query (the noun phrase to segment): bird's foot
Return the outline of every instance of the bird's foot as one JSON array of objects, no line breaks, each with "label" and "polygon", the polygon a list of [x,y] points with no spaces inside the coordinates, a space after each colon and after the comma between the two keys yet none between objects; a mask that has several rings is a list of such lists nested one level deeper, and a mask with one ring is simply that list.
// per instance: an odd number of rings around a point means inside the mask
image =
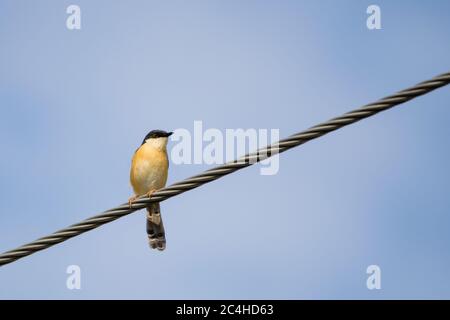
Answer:
[{"label": "bird's foot", "polygon": [[157,191],[156,189],[152,189],[145,194],[145,195],[150,198],[151,197],[153,193]]},{"label": "bird's foot", "polygon": [[[135,195],[131,197],[128,200],[129,207],[131,208],[134,201],[135,201],[141,196],[139,195]],[[145,194],[145,196],[149,197],[149,198],[151,197],[153,193],[157,191],[156,189],[151,189],[150,191]]]},{"label": "bird's foot", "polygon": [[131,197],[128,199],[128,203],[131,210],[132,207],[132,204],[135,200],[139,198],[139,196],[137,195],[135,195]]}]

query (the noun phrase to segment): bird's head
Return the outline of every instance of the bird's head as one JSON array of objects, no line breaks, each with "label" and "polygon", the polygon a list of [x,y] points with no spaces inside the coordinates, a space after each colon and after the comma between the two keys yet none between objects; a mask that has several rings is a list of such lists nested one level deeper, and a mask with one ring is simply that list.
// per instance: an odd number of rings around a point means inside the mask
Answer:
[{"label": "bird's head", "polygon": [[162,149],[166,147],[168,139],[169,136],[173,134],[173,132],[168,132],[161,130],[151,130],[145,137],[141,145],[148,144],[153,147],[160,149]]}]

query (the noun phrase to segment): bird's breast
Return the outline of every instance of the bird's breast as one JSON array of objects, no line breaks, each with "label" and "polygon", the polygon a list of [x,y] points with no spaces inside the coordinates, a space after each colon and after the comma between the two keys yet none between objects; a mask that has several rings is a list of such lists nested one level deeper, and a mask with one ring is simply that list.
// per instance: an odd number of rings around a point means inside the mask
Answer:
[{"label": "bird's breast", "polygon": [[135,193],[141,195],[146,193],[153,189],[159,189],[164,187],[167,181],[168,165],[168,160],[166,150],[162,150],[150,147],[145,144],[144,143],[136,152],[133,157],[132,162],[130,176],[130,180]]}]

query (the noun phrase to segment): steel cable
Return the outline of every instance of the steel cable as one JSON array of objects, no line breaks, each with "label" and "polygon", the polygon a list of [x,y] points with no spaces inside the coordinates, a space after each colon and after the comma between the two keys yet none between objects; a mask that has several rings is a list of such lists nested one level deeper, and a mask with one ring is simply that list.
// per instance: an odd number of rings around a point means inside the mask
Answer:
[{"label": "steel cable", "polygon": [[160,202],[195,188],[263,160],[278,153],[280,153],[322,136],[328,133],[391,108],[444,86],[450,83],[450,72],[448,72],[382,99],[346,113],[341,116],[312,127],[305,131],[294,134],[276,143],[246,155],[236,160],[206,171],[202,173],[157,191],[150,197],[141,197],[134,202],[131,207],[126,203],[68,227],[13,250],[8,251],[0,255],[0,266],[11,263],[21,258],[47,248],[122,217],[143,208],[150,202]]}]

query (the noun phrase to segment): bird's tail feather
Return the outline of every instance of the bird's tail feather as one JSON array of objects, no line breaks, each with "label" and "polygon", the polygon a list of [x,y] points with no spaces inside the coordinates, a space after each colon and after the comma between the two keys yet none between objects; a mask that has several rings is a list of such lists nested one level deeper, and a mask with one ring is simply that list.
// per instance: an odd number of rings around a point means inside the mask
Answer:
[{"label": "bird's tail feather", "polygon": [[161,251],[165,249],[166,245],[165,231],[160,211],[160,207],[159,203],[151,203],[147,208],[147,233],[149,242],[149,246],[153,249],[157,249]]}]

